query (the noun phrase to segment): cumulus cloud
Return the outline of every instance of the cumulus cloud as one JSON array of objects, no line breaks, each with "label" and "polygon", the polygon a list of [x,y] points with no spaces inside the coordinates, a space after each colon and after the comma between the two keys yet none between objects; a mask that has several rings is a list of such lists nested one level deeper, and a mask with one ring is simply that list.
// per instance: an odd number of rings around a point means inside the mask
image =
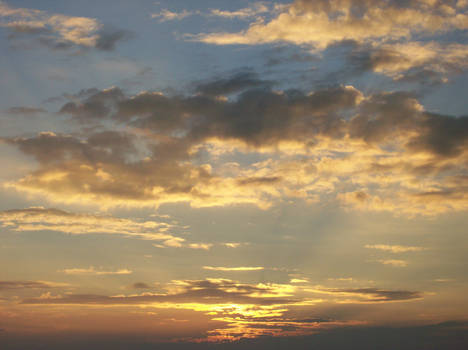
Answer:
[{"label": "cumulus cloud", "polygon": [[432,6],[423,1],[412,1],[404,2],[394,1],[378,2],[349,0],[321,1],[297,0],[283,11],[276,17],[267,22],[261,21],[250,24],[249,28],[243,31],[235,33],[212,33],[189,36],[194,40],[217,45],[238,44],[245,44],[249,45],[279,42],[288,42],[300,45],[308,44],[319,49],[325,48],[331,44],[346,40],[352,40],[360,42],[368,42],[382,40],[387,41],[410,37],[415,34],[431,34],[435,32],[445,32],[451,30],[465,30],[468,26],[468,18],[463,8],[459,8],[452,4],[446,4],[439,6]]},{"label": "cumulus cloud", "polygon": [[[345,69],[349,72],[371,71],[375,73],[386,75],[396,81],[413,82],[428,84],[447,83],[450,77],[467,70],[466,59],[467,46],[460,43],[439,43],[437,35],[462,31],[468,29],[468,18],[466,6],[460,6],[456,1],[442,2],[430,2],[422,0],[402,1],[385,1],[379,2],[356,0],[340,0],[326,1],[296,0],[292,4],[270,8],[268,12],[259,13],[260,19],[251,22],[248,28],[239,32],[217,32],[185,35],[187,39],[218,45],[230,45],[234,44],[253,45],[275,43],[290,43],[304,47],[309,47],[314,53],[321,53],[327,48],[342,44],[356,46],[348,54],[349,61]],[[265,14],[272,15],[271,19]]]},{"label": "cumulus cloud", "polygon": [[358,70],[365,71],[371,71],[391,77],[394,81],[411,82],[420,82],[428,84],[448,83],[449,78],[458,74],[466,70],[468,66],[465,59],[468,52],[468,46],[461,44],[455,43],[444,44],[433,41],[427,43],[417,42],[416,41],[404,43],[366,46],[362,47],[358,45],[349,55],[349,63]]},{"label": "cumulus cloud", "polygon": [[[246,75],[232,75],[196,85],[195,94],[175,95],[144,91],[129,97],[116,87],[102,90],[91,89],[69,96],[70,100],[60,110],[85,125],[93,125],[97,122],[126,127],[125,131],[100,131],[73,135],[44,132],[32,137],[2,138],[3,142],[18,148],[38,161],[38,168],[17,181],[8,182],[6,186],[38,195],[44,195],[55,201],[95,203],[103,207],[122,206],[158,206],[165,203],[188,202],[194,207],[221,206],[236,204],[252,204],[264,209],[285,198],[301,199],[313,203],[330,196],[348,209],[390,211],[397,213],[434,215],[442,212],[468,209],[466,171],[468,135],[467,116],[456,117],[428,112],[413,94],[406,92],[377,92],[366,95],[351,86],[336,86],[307,92],[299,90],[276,91],[250,73]],[[269,156],[268,160],[241,165],[226,159],[234,152]],[[223,93],[236,93],[228,98],[219,98],[216,89]]]},{"label": "cumulus cloud", "polygon": [[129,37],[129,32],[124,30],[104,26],[95,18],[69,16],[61,14],[52,14],[45,11],[33,9],[12,7],[2,1],[0,4],[0,26],[8,28],[11,32],[10,39],[15,40],[20,40],[24,38],[31,40],[36,43],[57,50],[64,50],[74,48],[96,48],[102,50],[112,50],[117,42],[125,39]]}]

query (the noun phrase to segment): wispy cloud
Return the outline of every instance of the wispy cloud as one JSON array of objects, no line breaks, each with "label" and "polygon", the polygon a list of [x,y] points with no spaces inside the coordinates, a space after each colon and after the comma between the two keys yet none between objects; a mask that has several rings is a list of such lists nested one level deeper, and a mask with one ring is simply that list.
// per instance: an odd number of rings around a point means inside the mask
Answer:
[{"label": "wispy cloud", "polygon": [[207,270],[216,271],[255,271],[264,270],[264,267],[219,267],[207,266],[203,266],[203,269]]},{"label": "wispy cloud", "polygon": [[270,8],[268,6],[266,2],[256,2],[247,7],[232,11],[217,9],[211,9],[209,15],[214,16],[227,18],[232,19],[236,18],[239,19],[245,19],[257,16],[261,14],[269,12]]},{"label": "wispy cloud", "polygon": [[151,14],[151,18],[156,19],[160,22],[175,21],[184,19],[188,17],[196,15],[208,17],[217,17],[229,19],[246,19],[254,17],[269,12],[269,7],[266,2],[256,2],[247,7],[236,10],[211,9],[207,12],[197,11],[199,10],[191,11],[184,9],[180,11],[172,11],[168,9],[162,9],[161,11]]},{"label": "wispy cloud", "polygon": [[43,289],[56,288],[69,287],[70,285],[66,283],[62,283],[46,281],[0,281],[0,290],[5,290],[28,289]]},{"label": "wispy cloud", "polygon": [[392,259],[383,259],[377,261],[384,265],[389,265],[395,267],[406,267],[408,264],[408,262],[404,260]]},{"label": "wispy cloud", "polygon": [[121,275],[125,275],[132,274],[132,271],[128,269],[121,269],[114,271],[108,271],[97,269],[99,270],[95,269],[92,265],[88,268],[69,268],[59,271],[69,275]]},{"label": "wispy cloud", "polygon": [[164,9],[158,13],[155,13],[151,14],[151,18],[156,19],[157,19],[161,22],[171,21],[176,20],[180,20],[192,15],[193,15],[199,12],[194,12],[186,10],[184,10],[180,12],[171,11],[167,9]]},{"label": "wispy cloud", "polygon": [[0,211],[0,223],[1,227],[20,232],[47,231],[53,231],[76,235],[100,234],[115,235],[146,240],[162,241],[166,246],[173,246],[178,242],[183,242],[184,238],[176,237],[168,232],[172,229],[177,229],[179,226],[161,221],[141,221],[123,218],[119,218],[111,216],[73,213],[53,208],[34,207],[25,209],[16,209]]},{"label": "wispy cloud", "polygon": [[414,246],[410,246],[392,245],[379,244],[371,245],[367,244],[366,246],[365,244],[365,248],[371,249],[375,249],[384,251],[388,251],[394,253],[417,252],[422,251],[426,249],[426,248]]}]

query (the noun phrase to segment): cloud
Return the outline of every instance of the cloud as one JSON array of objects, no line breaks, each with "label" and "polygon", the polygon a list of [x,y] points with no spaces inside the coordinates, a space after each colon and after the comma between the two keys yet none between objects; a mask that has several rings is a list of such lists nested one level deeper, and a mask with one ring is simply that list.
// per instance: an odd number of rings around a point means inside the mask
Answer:
[{"label": "cloud", "polygon": [[[38,160],[38,168],[17,181],[6,183],[7,187],[66,203],[92,203],[105,208],[117,206],[139,207],[146,206],[156,207],[165,203],[188,202],[193,207],[223,206],[237,204],[250,204],[266,209],[286,198],[314,203],[332,199],[348,210],[391,211],[398,215],[436,215],[444,212],[468,209],[468,184],[463,164],[468,158],[468,116],[456,117],[428,112],[413,94],[400,91],[364,94],[352,86],[336,86],[307,92],[299,90],[278,91],[266,86],[257,87],[257,78],[249,73],[245,76],[232,75],[196,85],[196,94],[173,95],[144,91],[129,97],[116,87],[102,90],[88,89],[67,97],[71,100],[62,106],[61,111],[84,125],[109,124],[126,131],[99,131],[72,135],[46,132],[30,137],[3,138],[2,142],[16,147]],[[228,158],[236,152],[270,159],[258,162],[247,162],[241,166]],[[215,90],[237,92],[229,98],[219,98]],[[241,80],[242,84],[232,87],[231,82]]]},{"label": "cloud", "polygon": [[21,232],[28,231],[54,231],[77,235],[96,234],[102,234],[119,235],[141,239],[151,240],[165,241],[178,238],[167,232],[171,229],[176,228],[176,226],[164,222],[152,221],[140,221],[101,215],[83,214],[78,214],[52,208],[33,207],[25,209],[16,209],[0,211],[0,222],[2,227]]},{"label": "cloud", "polygon": [[[80,235],[96,234],[113,235],[152,241],[160,241],[162,244],[152,244],[155,246],[161,248],[173,247],[177,248],[184,247],[209,250],[213,245],[209,243],[186,242],[184,238],[178,237],[171,233],[171,230],[176,231],[184,231],[187,227],[183,227],[162,221],[148,220],[135,220],[104,215],[79,214],[51,208],[34,207],[25,209],[13,209],[4,211],[0,211],[0,227],[19,232],[49,231],[62,232],[67,234]],[[89,269],[81,272],[93,272],[93,268]]]},{"label": "cloud", "polygon": [[273,82],[260,79],[257,73],[247,70],[242,70],[231,75],[225,78],[217,78],[209,81],[199,82],[196,86],[196,91],[201,94],[211,96],[221,96],[239,92],[254,88],[267,88],[271,86]]},{"label": "cloud", "polygon": [[405,267],[408,265],[407,261],[403,260],[391,259],[381,259],[383,260],[378,260],[381,264],[388,265],[395,267]]},{"label": "cloud", "polygon": [[45,113],[46,111],[45,109],[33,107],[18,106],[16,107],[12,107],[6,110],[6,113],[16,115],[34,115],[40,113]]},{"label": "cloud", "polygon": [[232,248],[237,248],[241,246],[246,244],[247,243],[232,242],[228,242],[226,243],[222,243],[225,247]]},{"label": "cloud", "polygon": [[269,10],[269,8],[265,2],[255,2],[248,7],[232,11],[216,9],[212,9],[209,15],[213,16],[226,18],[233,19],[237,18],[238,19],[244,19],[256,16],[260,14],[267,13]]},{"label": "cloud", "polygon": [[465,71],[468,66],[465,59],[468,52],[468,46],[461,44],[445,44],[432,41],[427,43],[413,41],[406,43],[365,46],[353,49],[348,58],[350,64],[355,66],[357,70],[367,71],[371,71],[391,77],[394,81],[413,82],[419,82],[433,84],[444,83],[448,82],[449,77],[460,74],[460,72]]},{"label": "cloud", "polygon": [[95,275],[99,276],[104,275],[125,275],[132,274],[132,271],[127,269],[120,269],[115,271],[111,271],[97,270],[92,266],[88,267],[90,268],[68,268],[61,271],[62,272],[68,275]]},{"label": "cloud", "polygon": [[264,267],[219,267],[207,266],[203,266],[203,269],[213,271],[255,271],[264,270]]},{"label": "cloud", "polygon": [[212,248],[213,244],[209,243],[191,243],[190,245],[189,243],[189,248],[195,249],[210,250]]},{"label": "cloud", "polygon": [[15,40],[19,40],[25,38],[46,47],[57,50],[67,50],[73,48],[94,48],[102,50],[112,50],[117,42],[121,41],[129,37],[129,32],[119,29],[114,29],[110,27],[104,27],[97,19],[85,17],[77,17],[60,14],[51,14],[45,11],[33,9],[11,7],[4,2],[0,2],[0,26],[8,28],[11,32],[10,39]]},{"label": "cloud", "polygon": [[143,282],[137,282],[133,284],[130,287],[130,288],[135,289],[150,289],[151,287],[151,286]]},{"label": "cloud", "polygon": [[422,293],[414,291],[400,290],[389,290],[374,288],[360,288],[338,289],[318,287],[318,288],[310,290],[317,293],[321,293],[340,296],[345,298],[350,297],[358,297],[358,300],[345,300],[345,302],[349,302],[358,303],[362,302],[367,303],[391,302],[396,301],[404,301],[417,300],[423,297]]},{"label": "cloud", "polygon": [[177,20],[181,20],[196,13],[197,12],[192,12],[184,9],[183,11],[179,12],[175,12],[165,9],[164,9],[160,12],[151,14],[151,18],[160,20],[159,21],[159,22],[163,22]]},{"label": "cloud", "polygon": [[184,9],[181,11],[172,11],[167,9],[163,9],[159,12],[151,14],[151,19],[158,19],[159,22],[175,21],[179,21],[188,17],[196,15],[204,16],[209,17],[216,17],[230,19],[246,19],[254,17],[260,14],[268,12],[269,8],[266,3],[262,2],[256,2],[247,7],[232,11],[226,10],[216,9],[212,9],[208,12],[195,11],[191,11]]},{"label": "cloud", "polygon": [[318,294],[329,297],[327,305],[347,303],[356,305],[395,302],[406,302],[422,299],[421,293],[402,290],[390,290],[374,288],[344,289],[333,289],[321,287],[310,288],[306,285],[299,285],[267,283],[249,284],[226,279],[206,279],[204,280],[173,280],[164,287],[165,292],[155,293],[146,292],[141,294],[108,296],[104,295],[72,294],[51,298],[31,298],[23,299],[20,305],[65,305],[82,308],[88,306],[95,308],[117,306],[133,306],[159,309],[158,314],[164,309],[172,310],[179,309],[190,310],[203,313],[213,321],[221,322],[219,326],[207,332],[205,337],[208,341],[257,337],[264,335],[278,336],[311,334],[317,332],[318,329],[357,324],[355,321],[335,320],[318,317],[305,318],[301,316],[294,316],[293,307],[313,306],[327,301],[312,297]]},{"label": "cloud", "polygon": [[365,248],[371,249],[375,249],[392,252],[393,253],[394,253],[416,252],[425,250],[427,248],[412,246],[391,245],[377,244],[371,245],[367,244],[366,246],[365,244]]},{"label": "cloud", "polygon": [[258,21],[251,23],[248,29],[235,33],[217,32],[188,36],[188,38],[206,43],[220,45],[239,44],[250,45],[281,42],[291,43],[299,45],[307,44],[318,49],[323,49],[334,43],[347,40],[351,40],[363,43],[369,42],[388,41],[409,38],[413,35],[421,35],[454,30],[465,30],[468,26],[468,17],[462,8],[446,3],[442,6],[431,6],[421,1],[410,1],[406,2],[390,1],[377,3],[368,1],[347,0],[333,1],[318,1],[298,0],[289,6],[285,6],[283,11],[269,21]]},{"label": "cloud", "polygon": [[56,288],[67,287],[70,285],[66,283],[62,283],[43,281],[0,281],[0,290],[7,290],[30,289],[45,289]]},{"label": "cloud", "polygon": [[[467,69],[466,59],[467,46],[459,43],[440,42],[440,34],[461,32],[468,28],[468,15],[464,6],[460,6],[455,2],[401,1],[396,0],[381,2],[354,0],[321,1],[297,0],[290,5],[276,6],[259,13],[247,29],[237,32],[218,32],[194,34],[186,34],[186,39],[217,45],[254,45],[276,43],[295,44],[319,54],[331,47],[339,45],[348,46],[352,48],[345,56],[349,60],[342,74],[357,73],[368,71],[384,75],[401,82],[414,82],[434,85],[448,82],[450,77],[461,73]],[[275,60],[270,61],[275,64]]]},{"label": "cloud", "polygon": [[299,284],[305,283],[309,283],[309,280],[308,279],[294,278],[290,280],[290,283],[301,283]]},{"label": "cloud", "polygon": [[[161,303],[163,307],[171,307],[171,304],[195,304],[197,303],[210,305],[215,304],[235,303],[240,304],[266,305],[284,304],[293,303],[294,299],[288,299],[285,290],[288,290],[287,286],[271,284],[261,284],[255,285],[239,283],[228,279],[207,279],[205,280],[176,280],[166,287],[169,292],[160,294],[150,293],[145,293],[141,295],[121,296],[87,295],[78,295],[70,294],[59,298],[51,299],[43,299],[37,298],[25,299],[22,303],[29,304],[77,304],[81,305],[94,304],[102,305],[149,304]],[[188,305],[188,309],[194,306]],[[171,303],[167,305],[163,304]]]}]

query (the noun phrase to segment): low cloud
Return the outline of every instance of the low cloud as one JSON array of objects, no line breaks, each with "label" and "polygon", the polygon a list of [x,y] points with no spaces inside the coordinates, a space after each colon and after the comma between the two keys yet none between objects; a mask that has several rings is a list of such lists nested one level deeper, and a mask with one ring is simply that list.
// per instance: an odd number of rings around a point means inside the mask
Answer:
[{"label": "low cloud", "polygon": [[[60,111],[87,126],[105,123],[126,127],[125,131],[104,131],[73,135],[44,132],[32,137],[2,138],[2,142],[15,147],[38,160],[38,168],[16,181],[11,181],[4,186],[59,202],[72,203],[92,203],[101,207],[157,207],[165,203],[186,202],[196,208],[247,204],[267,209],[284,199],[303,200],[308,204],[331,199],[348,210],[389,211],[399,215],[437,215],[441,213],[468,209],[468,182],[464,165],[468,157],[468,116],[457,117],[427,112],[415,96],[407,92],[377,92],[367,95],[351,86],[336,86],[307,92],[298,90],[276,91],[270,87],[257,85],[261,80],[249,74],[243,76],[229,75],[225,78],[195,85],[195,94],[173,95],[145,91],[129,97],[118,87],[101,90],[89,89],[72,96]],[[236,163],[228,158],[235,153],[259,156],[265,161]],[[219,98],[216,89],[223,93],[237,91],[228,98]],[[168,238],[168,242],[182,246],[182,242]]]}]

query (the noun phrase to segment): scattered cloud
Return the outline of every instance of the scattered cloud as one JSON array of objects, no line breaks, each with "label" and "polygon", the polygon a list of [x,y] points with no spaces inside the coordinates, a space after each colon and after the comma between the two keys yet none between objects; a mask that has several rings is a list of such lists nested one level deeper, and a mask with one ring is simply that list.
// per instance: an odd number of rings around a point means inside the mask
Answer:
[{"label": "scattered cloud", "polygon": [[[342,44],[352,44],[358,48],[351,50],[348,70],[354,65],[358,71],[371,71],[388,76],[397,81],[418,82],[433,84],[447,83],[450,76],[458,74],[468,67],[464,58],[468,49],[466,45],[449,43],[441,44],[426,39],[436,35],[466,30],[468,26],[468,15],[464,6],[458,6],[457,2],[430,3],[423,1],[388,1],[379,3],[355,0],[323,1],[297,0],[291,4],[272,8],[262,7],[247,29],[237,32],[217,32],[185,35],[187,39],[218,45],[230,45],[234,44],[251,45],[274,43],[291,43],[302,47],[306,46],[316,53],[323,52],[326,48]],[[214,10],[217,14],[234,15],[247,17],[252,11],[246,9],[233,12]],[[419,41],[414,41],[412,37],[416,37]]]},{"label": "scattered cloud", "polygon": [[[407,92],[377,92],[367,95],[351,86],[337,86],[306,92],[298,90],[277,91],[265,86],[258,88],[261,80],[250,74],[233,75],[197,85],[196,94],[175,96],[145,91],[128,97],[117,87],[101,90],[89,89],[72,96],[60,111],[88,126],[105,121],[114,125],[129,126],[125,131],[99,131],[78,135],[44,132],[32,137],[2,138],[1,142],[14,146],[38,160],[38,168],[17,181],[9,181],[5,186],[63,203],[90,203],[103,207],[156,207],[165,203],[187,202],[195,208],[241,204],[250,204],[266,210],[286,197],[314,204],[321,200],[333,200],[349,210],[389,211],[399,215],[434,215],[468,208],[468,190],[465,163],[468,158],[468,118],[427,112],[414,95]],[[232,161],[222,162],[233,152],[271,157],[268,161],[247,163],[241,167]],[[236,91],[236,95],[222,100],[215,93],[216,88],[224,93]],[[199,163],[201,153],[210,155],[207,162]]]},{"label": "scattered cloud", "polygon": [[280,42],[302,45],[306,44],[319,49],[323,49],[332,44],[347,40],[352,40],[362,43],[369,42],[388,41],[408,38],[414,35],[432,34],[436,32],[442,33],[453,30],[465,30],[468,26],[468,18],[463,8],[459,8],[454,4],[445,4],[445,7],[430,6],[422,1],[410,1],[403,3],[396,1],[389,1],[372,5],[367,1],[343,0],[330,2],[324,1],[297,0],[269,21],[254,21],[246,30],[234,33],[219,32],[189,36],[193,40],[219,45],[239,44],[250,45]]},{"label": "scattered cloud", "polygon": [[0,26],[8,28],[11,32],[10,39],[16,42],[25,39],[40,45],[56,50],[64,50],[82,48],[94,48],[102,50],[110,50],[114,49],[116,43],[129,37],[128,31],[103,26],[98,20],[94,18],[69,16],[61,14],[55,14],[44,11],[33,9],[12,7],[2,1],[0,4]]}]

